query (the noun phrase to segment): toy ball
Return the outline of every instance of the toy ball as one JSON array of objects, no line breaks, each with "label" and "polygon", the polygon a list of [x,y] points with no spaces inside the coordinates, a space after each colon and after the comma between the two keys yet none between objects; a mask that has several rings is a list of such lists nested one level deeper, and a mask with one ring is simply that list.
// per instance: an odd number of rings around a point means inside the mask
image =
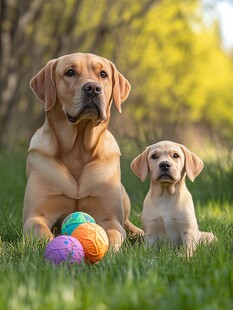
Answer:
[{"label": "toy ball", "polygon": [[61,229],[62,234],[67,235],[71,235],[75,228],[76,228],[81,224],[88,222],[93,223],[95,223],[95,219],[88,214],[83,212],[74,212],[65,218],[62,224]]},{"label": "toy ball", "polygon": [[107,251],[109,246],[109,241],[107,235],[105,231],[102,227],[97,224],[93,223],[85,223],[80,225],[73,231],[72,236],[78,239],[82,245],[85,253],[85,260],[90,263],[95,263],[99,261],[103,258]]},{"label": "toy ball", "polygon": [[57,265],[63,262],[69,262],[70,264],[77,263],[81,263],[84,259],[84,254],[85,256],[84,250],[81,244],[76,238],[69,236],[58,236],[48,243],[48,244],[45,251],[45,258],[50,262],[56,265]]}]

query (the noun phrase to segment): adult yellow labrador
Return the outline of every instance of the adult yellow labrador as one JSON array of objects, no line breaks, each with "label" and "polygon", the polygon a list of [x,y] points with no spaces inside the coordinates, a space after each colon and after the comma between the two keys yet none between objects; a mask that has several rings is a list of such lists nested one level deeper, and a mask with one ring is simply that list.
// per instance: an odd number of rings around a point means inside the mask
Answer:
[{"label": "adult yellow labrador", "polygon": [[192,256],[197,244],[201,242],[211,242],[216,240],[216,237],[211,233],[199,231],[194,208],[192,197],[186,186],[185,181],[186,175],[192,182],[198,176],[203,168],[203,161],[197,155],[193,153],[184,146],[180,144],[169,141],[162,141],[148,147],[132,161],[131,168],[135,173],[143,182],[150,173],[150,189],[144,201],[142,216],[142,222],[145,233],[145,239],[148,244],[152,244],[163,238],[168,238],[174,245],[182,241],[186,246],[188,257]]},{"label": "adult yellow labrador", "polygon": [[131,88],[129,83],[109,60],[92,54],[74,53],[49,61],[46,66],[33,77],[30,84],[36,96],[44,102],[45,110],[45,123],[34,135],[31,140],[27,162],[27,174],[28,182],[26,186],[23,217],[24,225],[24,232],[33,231],[34,235],[43,238],[53,239],[53,228],[56,223],[74,211],[83,211],[94,217],[97,223],[105,229],[108,235],[111,246],[117,249],[121,246],[126,234],[125,229],[136,235],[143,232],[129,221],[130,205],[129,199],[121,182],[120,163],[120,151],[117,143],[113,136],[107,129],[109,124],[111,104],[113,100],[117,110],[121,113],[121,105],[127,98]]}]

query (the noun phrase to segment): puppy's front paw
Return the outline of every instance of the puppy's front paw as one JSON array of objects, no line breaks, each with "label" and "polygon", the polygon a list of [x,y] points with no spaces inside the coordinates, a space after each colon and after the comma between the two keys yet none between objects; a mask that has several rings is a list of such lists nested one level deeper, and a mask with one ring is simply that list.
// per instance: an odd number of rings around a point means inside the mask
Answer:
[{"label": "puppy's front paw", "polygon": [[214,242],[217,242],[218,240],[216,236],[211,232],[201,232],[200,242],[206,244]]}]

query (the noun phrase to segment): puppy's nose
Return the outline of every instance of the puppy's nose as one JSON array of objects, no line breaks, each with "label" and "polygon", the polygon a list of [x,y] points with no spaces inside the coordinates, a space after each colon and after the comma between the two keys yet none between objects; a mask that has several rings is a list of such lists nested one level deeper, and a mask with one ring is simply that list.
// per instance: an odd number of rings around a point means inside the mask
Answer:
[{"label": "puppy's nose", "polygon": [[171,166],[171,165],[168,161],[164,161],[160,163],[159,166],[162,171],[168,171]]},{"label": "puppy's nose", "polygon": [[100,85],[100,84],[93,82],[86,82],[88,83],[84,84],[83,89],[84,93],[91,96],[97,96],[101,94],[102,90],[101,86]]}]

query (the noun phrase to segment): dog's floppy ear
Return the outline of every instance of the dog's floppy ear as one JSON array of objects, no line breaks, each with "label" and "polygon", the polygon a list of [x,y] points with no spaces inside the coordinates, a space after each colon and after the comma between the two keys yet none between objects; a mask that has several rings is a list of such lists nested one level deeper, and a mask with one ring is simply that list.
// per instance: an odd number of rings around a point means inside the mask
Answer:
[{"label": "dog's floppy ear", "polygon": [[193,182],[195,178],[199,175],[202,170],[204,166],[204,165],[203,161],[195,154],[188,150],[184,145],[180,145],[181,148],[185,156],[185,167],[188,178]]},{"label": "dog's floppy ear", "polygon": [[130,92],[131,88],[131,86],[127,79],[116,69],[115,65],[111,62],[110,63],[112,69],[113,79],[113,100],[116,108],[120,113],[122,112],[121,108],[121,104],[126,100]]},{"label": "dog's floppy ear", "polygon": [[44,68],[39,71],[30,81],[30,85],[37,97],[45,103],[45,111],[52,109],[56,101],[56,90],[54,78],[54,73],[57,61],[55,60],[50,60]]},{"label": "dog's floppy ear", "polygon": [[147,160],[149,149],[150,151],[150,147],[147,147],[144,151],[135,158],[131,163],[131,168],[136,175],[142,180],[140,181],[145,181],[149,173],[149,169]]}]

